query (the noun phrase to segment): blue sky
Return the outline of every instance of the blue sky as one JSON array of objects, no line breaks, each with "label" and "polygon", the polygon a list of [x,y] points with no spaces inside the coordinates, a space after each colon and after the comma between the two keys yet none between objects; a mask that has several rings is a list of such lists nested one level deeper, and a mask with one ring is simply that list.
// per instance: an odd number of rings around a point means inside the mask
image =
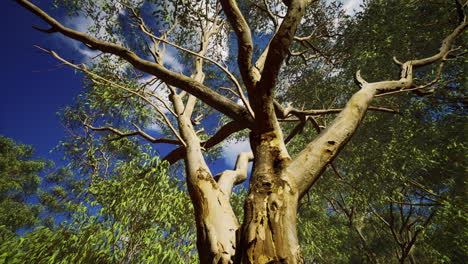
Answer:
[{"label": "blue sky", "polygon": [[[0,22],[4,27],[4,32],[0,44],[3,55],[1,66],[2,89],[0,108],[0,134],[20,142],[32,145],[37,149],[37,156],[51,159],[49,152],[64,135],[64,131],[56,114],[60,109],[73,101],[73,97],[77,95],[80,89],[81,77],[70,68],[66,67],[59,68],[53,67],[59,63],[49,55],[39,53],[38,49],[34,45],[67,51],[67,47],[61,47],[56,38],[33,29],[31,25],[43,26],[43,22],[12,1],[3,1],[2,6],[3,14],[0,18]],[[38,5],[44,8],[44,3]],[[62,16],[56,12],[51,12],[57,15]]]}]

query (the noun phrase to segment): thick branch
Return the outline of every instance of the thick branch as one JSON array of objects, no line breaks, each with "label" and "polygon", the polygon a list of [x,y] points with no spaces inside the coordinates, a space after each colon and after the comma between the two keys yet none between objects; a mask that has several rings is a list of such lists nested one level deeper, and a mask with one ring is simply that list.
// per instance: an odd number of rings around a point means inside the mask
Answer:
[{"label": "thick branch", "polygon": [[119,56],[130,63],[136,68],[144,72],[156,76],[167,83],[186,91],[191,94],[199,98],[208,105],[216,109],[226,115],[236,120],[248,122],[250,127],[253,127],[253,121],[244,107],[233,102],[220,94],[213,91],[204,85],[182,74],[170,71],[160,64],[145,60],[138,56],[133,52],[119,45],[99,40],[92,37],[84,33],[68,28],[64,26],[39,8],[33,4],[26,0],[17,0],[15,1],[39,17],[51,26],[57,29],[57,31],[68,37],[79,41],[91,48]]},{"label": "thick branch", "polygon": [[302,151],[298,155],[285,170],[286,177],[293,178],[298,186],[299,193],[299,197],[303,196],[322,174],[326,167],[338,154],[350,139],[355,132],[366,112],[374,96],[379,93],[410,88],[413,82],[413,67],[419,67],[433,63],[441,59],[450,52],[450,47],[456,37],[460,35],[467,26],[466,17],[464,22],[460,25],[447,37],[443,40],[439,53],[431,57],[418,60],[414,60],[403,63],[397,62],[402,65],[401,79],[397,81],[388,81],[369,83],[362,78],[359,71],[356,74],[356,81],[362,88],[351,97],[343,111],[339,114],[328,128],[323,131]]},{"label": "thick branch", "polygon": [[[51,54],[53,56],[65,64],[70,66],[87,74],[95,78],[106,82],[111,85],[115,87],[126,91],[138,97],[146,102],[154,108],[163,118],[164,122],[171,130],[183,145],[185,145],[185,143],[182,139],[179,134],[165,114],[159,108],[159,107],[145,97],[133,90],[126,87],[120,85],[103,77],[92,72],[83,67],[81,67],[66,60],[61,57],[56,53],[54,51],[48,50],[42,48],[37,46],[40,49]],[[103,84],[95,80],[92,80],[94,83],[102,85]]]},{"label": "thick branch", "polygon": [[364,116],[368,106],[375,94],[375,90],[368,88],[363,88],[351,97],[345,108],[337,117],[329,127],[323,131],[293,160],[290,166],[286,169],[286,173],[291,177],[296,178],[296,182],[298,186],[300,197],[302,197],[313,184],[318,179],[325,169],[328,164],[334,159],[339,152],[349,140],[355,131]]},{"label": "thick branch", "polygon": [[[312,116],[317,116],[329,114],[335,114],[339,113],[345,109],[330,109],[310,110],[300,110],[292,108],[289,112],[287,112],[286,116],[290,115],[294,115],[299,116],[299,115]],[[400,114],[398,110],[380,107],[368,107],[368,110],[374,111],[387,112],[387,113]]]},{"label": "thick branch", "polygon": [[286,16],[267,48],[268,52],[264,64],[269,66],[263,68],[261,78],[255,89],[248,90],[249,95],[256,116],[260,126],[265,128],[267,130],[273,130],[274,124],[274,113],[273,98],[274,90],[282,63],[288,54],[290,45],[293,40],[294,35],[304,13],[305,9],[304,2],[298,0],[290,2]]},{"label": "thick branch", "polygon": [[[215,182],[203,156],[201,142],[194,129],[191,119],[191,114],[196,98],[190,94],[184,109],[184,102],[178,93],[172,88],[170,98],[173,103],[177,117],[181,134],[184,140],[187,144],[185,147],[185,166],[187,186],[196,213],[197,241],[197,247],[200,254],[200,261],[203,263],[213,262],[214,263],[226,263],[235,256],[236,238],[236,232],[239,227],[239,224],[230,204],[229,198]],[[196,70],[194,74],[196,79],[203,81],[202,61],[198,59],[196,63]],[[202,48],[200,53],[207,49]]]},{"label": "thick branch", "polygon": [[[378,93],[388,93],[393,91],[410,90],[413,84],[413,69],[432,64],[438,61],[443,59],[452,51],[451,47],[454,41],[466,28],[468,24],[466,17],[465,17],[462,23],[453,30],[451,34],[446,37],[442,42],[441,46],[438,53],[430,57],[425,58],[416,60],[411,60],[404,63],[400,62],[394,58],[394,61],[402,67],[401,74],[401,79],[394,81],[384,81],[371,83],[367,83],[360,75],[359,70],[356,75],[356,80],[361,86],[366,85],[373,88],[377,90]],[[418,87],[417,89],[425,88],[423,87]]]},{"label": "thick branch", "polygon": [[[225,125],[209,139],[201,143],[201,147],[207,150],[210,148],[215,146],[224,140],[231,135],[246,128],[245,124],[235,121],[231,121]],[[185,152],[185,147],[179,147],[171,152],[166,156],[162,159],[167,161],[171,164],[173,164],[179,160],[182,159]]]},{"label": "thick branch", "polygon": [[240,72],[244,82],[248,88],[248,89],[254,87],[255,83],[252,70],[252,66],[253,44],[250,29],[246,21],[237,5],[236,0],[221,0],[221,4],[224,12],[237,37],[238,43],[238,63]]}]

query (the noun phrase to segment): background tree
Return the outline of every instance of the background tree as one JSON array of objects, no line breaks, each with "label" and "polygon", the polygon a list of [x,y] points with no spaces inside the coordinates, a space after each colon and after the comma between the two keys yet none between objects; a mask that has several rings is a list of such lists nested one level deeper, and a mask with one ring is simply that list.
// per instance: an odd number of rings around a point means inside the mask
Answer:
[{"label": "background tree", "polygon": [[76,200],[79,192],[78,190],[83,187],[83,181],[75,178],[71,171],[64,167],[55,167],[53,162],[39,159],[33,159],[34,151],[33,146],[18,143],[9,138],[0,136],[0,152],[1,196],[2,210],[0,213],[0,222],[3,238],[5,238],[13,235],[21,229],[26,230],[38,224],[50,226],[55,225],[54,217],[67,215],[74,210],[66,203]]},{"label": "background tree", "polygon": [[44,170],[47,166],[47,162],[40,160],[32,160],[33,150],[31,146],[19,144],[8,138],[1,136],[0,139],[0,195],[1,208],[0,217],[0,225],[2,225],[2,238],[5,234],[3,233],[8,229],[8,233],[15,232],[20,228],[30,226],[36,223],[40,210],[37,206],[32,206],[28,205],[26,199],[35,194],[36,194],[41,183],[41,179],[38,174]]},{"label": "background tree", "polygon": [[[399,110],[399,115],[370,112],[364,122],[364,129],[358,133],[321,180],[312,194],[328,201],[327,209],[337,213],[330,216],[341,220],[335,222],[350,227],[348,245],[359,245],[359,250],[355,251],[348,246],[341,250],[346,257],[344,263],[357,259],[371,263],[438,262],[460,262],[464,248],[447,241],[451,246],[449,251],[444,245],[430,243],[442,238],[436,238],[444,228],[439,229],[444,221],[438,217],[454,206],[463,211],[463,198],[447,197],[459,192],[459,188],[465,188],[463,168],[467,166],[461,157],[466,153],[461,132],[464,128],[466,98],[464,86],[465,75],[462,61],[453,61],[444,67],[444,73],[439,76],[440,82],[427,92],[419,92],[408,95],[376,98],[380,105],[386,105]],[[346,48],[346,60],[337,67],[343,70],[342,74],[350,76],[360,68],[371,78],[378,79],[391,78],[397,67],[377,67],[396,54],[408,54],[404,56],[427,56],[435,47],[430,46],[429,37],[447,34],[445,25],[456,25],[460,18],[449,14],[458,7],[455,3],[451,6],[444,1],[368,1],[363,11],[357,14],[342,37],[342,47]],[[311,109],[313,102],[306,99],[318,95],[317,90],[307,89],[309,82],[327,90],[320,97],[330,96],[329,106],[334,107],[347,92],[342,90],[343,82],[350,82],[340,74],[325,80],[319,75],[310,73],[282,95],[284,99]],[[443,234],[444,239],[460,241],[467,218],[461,214],[453,219],[460,228],[453,232]],[[438,72],[438,65],[433,65],[417,75],[419,83],[429,82],[427,72]],[[299,150],[309,139],[308,131],[301,137],[296,137],[290,144]],[[333,231],[340,228],[305,218],[317,229]],[[315,210],[322,208],[314,203],[310,205],[306,201],[301,211],[309,206]],[[326,125],[328,118],[316,118],[320,126]],[[333,261],[322,260],[325,262],[341,263],[340,258],[332,255]],[[388,24],[388,17],[396,18]],[[327,248],[326,242],[318,248]]]},{"label": "background tree", "polygon": [[[302,263],[296,226],[299,201],[305,196],[353,135],[368,109],[390,112],[395,111],[380,107],[369,107],[373,97],[424,89],[439,81],[443,67],[451,58],[463,56],[463,51],[453,46],[454,42],[467,26],[465,16],[436,42],[440,50],[423,56],[409,57],[403,63],[395,59],[400,68],[400,80],[367,82],[357,71],[356,80],[360,89],[350,97],[343,93],[334,100],[341,104],[348,101],[342,109],[318,109],[303,110],[275,101],[275,95],[301,76],[301,71],[284,76],[280,74],[283,63],[289,57],[297,57],[307,61],[313,58],[319,58],[311,67],[316,74],[330,75],[336,62],[327,49],[339,43],[337,38],[340,34],[339,12],[327,12],[326,3],[315,1],[300,1],[268,2],[254,8],[247,2],[240,5],[233,1],[187,3],[183,1],[170,2],[151,8],[151,2],[134,1],[114,3],[83,1],[64,1],[76,12],[82,12],[96,23],[88,34],[67,28],[27,0],[16,1],[49,24],[51,29],[38,29],[48,33],[58,32],[106,55],[91,67],[73,64],[61,57],[54,51],[42,49],[65,63],[87,74],[91,93],[104,105],[95,110],[105,115],[94,115],[94,107],[84,108],[75,118],[90,130],[107,132],[113,140],[138,136],[153,144],[173,144],[177,147],[163,159],[173,163],[184,158],[187,187],[195,212],[198,251],[201,263],[269,263],[273,262]],[[203,154],[233,133],[248,129],[252,153],[240,153],[236,167],[213,176]],[[230,203],[233,186],[247,179],[247,162],[254,160],[253,170],[249,182],[249,191],[245,202],[242,226],[238,220]],[[290,155],[286,144],[310,121],[320,133],[308,143],[295,157]],[[415,81],[417,69],[423,68],[441,62],[434,81],[419,83]],[[219,47],[232,47],[231,42],[237,43],[237,70],[229,72],[230,65],[223,65],[226,56]],[[183,61],[187,68],[178,69],[168,64],[167,45],[184,52]],[[215,132],[207,128],[207,135],[202,136],[197,132],[219,118],[219,112],[230,119]],[[154,138],[142,129],[155,124],[164,126],[170,137]],[[96,172],[107,170],[94,160],[96,152],[106,162],[106,156],[92,150],[84,161]],[[325,124],[326,129],[312,117],[337,112],[341,114]],[[297,127],[287,137],[283,137],[282,122],[297,122]],[[251,33],[252,18],[261,27],[271,30],[261,34]],[[158,93],[156,88],[146,89],[152,83],[158,83],[167,94]],[[459,5],[452,13],[464,13],[465,5]],[[149,77],[149,81],[142,81],[140,77]],[[335,10],[338,6],[332,5],[327,7]],[[126,110],[126,115],[121,115],[121,109]],[[242,81],[235,77],[237,71]],[[151,14],[157,19],[149,20]],[[242,14],[248,14],[248,21]]]},{"label": "background tree", "polygon": [[[190,218],[185,217],[189,204],[185,203],[187,196],[184,191],[178,190],[177,183],[170,179],[166,171],[167,165],[160,162],[155,158],[142,154],[129,161],[117,163],[118,167],[109,178],[96,179],[91,186],[84,189],[83,195],[89,196],[82,203],[75,205],[73,214],[69,219],[54,227],[40,226],[20,238],[14,237],[2,242],[0,249],[1,260],[5,263],[149,263],[156,261],[166,261],[170,263],[195,263],[197,258],[194,249],[194,232]],[[146,170],[149,165],[151,170]]]}]

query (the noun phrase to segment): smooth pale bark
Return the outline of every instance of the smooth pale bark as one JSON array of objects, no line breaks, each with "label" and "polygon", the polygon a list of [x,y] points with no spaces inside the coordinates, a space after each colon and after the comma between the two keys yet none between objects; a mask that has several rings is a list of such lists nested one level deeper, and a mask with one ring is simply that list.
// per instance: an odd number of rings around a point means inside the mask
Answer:
[{"label": "smooth pale bark", "polygon": [[275,114],[274,99],[274,92],[276,87],[281,66],[289,51],[289,47],[294,39],[294,35],[305,11],[304,2],[300,0],[290,1],[287,13],[278,30],[272,38],[266,49],[267,54],[262,64],[263,57],[260,57],[260,64],[264,65],[260,78],[254,87],[248,87],[248,94],[256,117],[256,125],[255,129],[261,133],[275,131],[281,133],[281,129],[276,128],[277,122]]},{"label": "smooth pale bark", "polygon": [[233,186],[237,185],[245,181],[247,177],[248,169],[248,163],[253,160],[253,152],[241,152],[238,156],[234,170],[227,170],[215,176],[215,179],[218,179],[217,182],[221,189],[221,191],[229,197],[231,196]]},{"label": "smooth pale bark", "polygon": [[365,86],[355,94],[351,98],[342,112],[337,117],[328,128],[323,131],[302,151],[298,155],[284,173],[294,178],[297,183],[302,183],[298,185],[299,198],[303,196],[322,174],[328,164],[337,156],[340,151],[350,139],[355,132],[365,114],[370,103],[377,91],[371,87]]},{"label": "smooth pale bark", "polygon": [[[201,147],[206,150],[208,150],[213,147],[225,140],[226,138],[235,133],[247,128],[246,125],[236,121],[231,121],[222,127],[209,139],[205,141],[201,142]],[[162,160],[168,161],[171,165],[175,163],[184,157],[185,151],[185,147],[180,147],[167,154]]]},{"label": "smooth pale bark", "polygon": [[203,158],[199,147],[191,141],[187,148],[186,168],[188,189],[194,208],[197,232],[197,246],[201,262],[204,263],[232,263],[232,259],[236,252],[236,234],[239,224],[230,204],[228,196],[223,193],[213,178]]},{"label": "smooth pale bark", "polygon": [[283,171],[291,161],[290,157],[286,149],[281,129],[275,115],[274,96],[274,91],[281,66],[287,54],[295,33],[305,10],[304,1],[289,1],[288,10],[284,19],[256,64],[257,68],[254,75],[255,81],[255,87],[247,86],[249,96],[256,119],[256,126],[250,134],[250,141],[255,158],[248,196],[245,203],[245,211],[238,260],[243,263],[302,263],[297,234],[296,218],[298,199],[297,187],[290,177],[284,177]]},{"label": "smooth pale bark", "polygon": [[192,111],[186,107],[191,107],[195,103],[191,97],[184,108],[182,100],[177,94],[172,94],[171,97],[178,115],[179,128],[181,132],[182,137],[187,144],[185,156],[185,163],[187,179],[187,185],[194,209],[197,234],[197,248],[202,263],[231,263],[236,251],[236,233],[239,227],[239,224],[230,204],[229,196],[222,192],[218,185],[213,178],[209,169],[203,157],[199,138],[196,134],[190,118]]},{"label": "smooth pale bark", "polygon": [[355,132],[376,92],[374,88],[365,86],[352,97],[346,107],[329,128],[321,133],[296,159],[291,160],[285,149],[281,133],[275,131],[258,135],[251,133],[251,143],[255,157],[249,193],[245,205],[245,216],[242,231],[241,246],[242,250],[241,257],[242,263],[303,263],[298,242],[296,221],[298,201],[323,172],[326,167],[333,159]]},{"label": "smooth pale bark", "polygon": [[250,29],[246,21],[238,7],[236,0],[220,0],[221,4],[226,15],[237,37],[239,50],[238,55],[238,63],[240,72],[244,83],[248,89],[254,88],[255,84],[254,74],[252,70],[252,66],[253,44]]},{"label": "smooth pale bark", "polygon": [[[185,165],[188,189],[194,209],[196,227],[197,231],[197,247],[201,263],[215,263],[224,264],[233,263],[233,259],[236,253],[237,240],[236,235],[239,225],[238,221],[234,213],[229,200],[230,196],[215,181],[206,163],[202,153],[201,143],[193,126],[191,118],[197,99],[198,98],[190,94],[184,106],[182,98],[172,88],[171,101],[173,102],[179,124],[179,128],[182,138],[186,142],[185,157]],[[209,40],[212,35],[218,32],[219,28],[215,19],[212,25],[211,29],[202,33],[200,50],[197,54],[204,56],[208,49]],[[199,58],[195,58],[195,68],[191,78],[199,83],[203,83],[205,76],[203,70],[203,60]]]},{"label": "smooth pale bark", "polygon": [[[189,194],[194,205],[197,231],[197,245],[201,263],[303,263],[298,242],[296,217],[298,202],[319,178],[325,169],[352,137],[365,115],[370,103],[375,95],[395,91],[409,90],[413,84],[413,69],[446,59],[455,38],[461,34],[467,26],[466,19],[444,40],[438,53],[431,57],[399,63],[402,68],[400,80],[368,83],[358,73],[356,77],[361,89],[354,94],[330,126],[322,131],[293,161],[287,152],[277,115],[313,115],[318,112],[296,112],[283,110],[273,99],[278,76],[306,6],[314,1],[289,0],[284,2],[289,10],[253,70],[252,62],[253,44],[249,28],[234,0],[221,0],[223,11],[236,34],[239,46],[238,65],[254,111],[253,116],[243,107],[207,87],[203,83],[202,57],[206,53],[210,31],[201,40],[201,49],[195,61],[195,68],[191,77],[170,71],[161,64],[143,59],[125,47],[102,41],[66,27],[26,0],[15,0],[20,4],[49,24],[51,28],[43,31],[49,33],[59,32],[67,37],[80,41],[89,47],[118,56],[133,65],[136,69],[153,75],[168,84],[190,93],[186,102],[172,89],[171,99],[177,117],[182,146],[167,157],[174,161],[184,156]],[[247,175],[247,162],[252,158],[250,154],[241,155],[235,169],[221,173],[217,183],[209,170],[202,153],[204,146],[213,147],[231,134],[245,128],[250,128],[250,140],[253,152],[254,164],[248,196],[245,203],[245,217],[241,228],[229,202],[233,186],[243,181]],[[197,98],[235,121],[220,130],[212,139],[205,142],[200,141],[192,124],[191,116]],[[105,129],[119,135],[116,130]]]}]

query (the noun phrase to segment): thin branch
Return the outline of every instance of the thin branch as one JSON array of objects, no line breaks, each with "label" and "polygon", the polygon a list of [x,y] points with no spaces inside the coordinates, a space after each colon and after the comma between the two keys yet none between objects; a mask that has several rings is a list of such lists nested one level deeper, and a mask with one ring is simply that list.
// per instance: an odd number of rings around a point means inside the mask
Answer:
[{"label": "thin branch", "polygon": [[443,204],[439,203],[425,203],[421,202],[419,203],[403,202],[392,200],[388,200],[393,203],[402,205],[421,206],[425,207],[428,206],[440,206]]},{"label": "thin branch", "polygon": [[[468,25],[467,19],[465,15],[462,23],[460,24],[443,40],[438,53],[430,57],[427,57],[422,59],[410,60],[403,63],[394,58],[394,62],[401,66],[401,79],[394,81],[383,81],[371,83],[367,83],[360,75],[359,70],[356,74],[356,80],[360,86],[366,86],[377,91],[377,94],[389,94],[390,92],[399,91],[418,90],[427,87],[427,86],[412,88],[413,84],[413,69],[432,64],[440,60],[443,60],[439,67],[439,71],[437,75],[440,75],[442,70],[443,64],[450,52],[454,51],[451,46],[456,38],[465,30]],[[436,75],[435,82],[441,77]]]},{"label": "thin branch", "polygon": [[[359,70],[356,74],[356,81],[361,89],[352,96],[338,116],[327,129],[323,130],[320,134],[306,146],[286,168],[283,173],[285,177],[293,178],[297,184],[300,198],[304,195],[323,173],[327,165],[334,160],[334,159],[351,138],[364,117],[370,104],[374,98],[376,94],[411,88],[413,81],[413,69],[427,65],[438,61],[451,51],[451,46],[454,41],[465,29],[468,24],[465,18],[463,23],[455,28],[452,33],[445,38],[442,42],[439,53],[430,57],[418,60],[411,60],[402,64],[401,77],[398,81],[386,81],[370,83],[366,82],[361,76]],[[278,108],[275,103],[275,113],[279,113]]]},{"label": "thin branch", "polygon": [[90,71],[85,68],[81,67],[66,60],[61,57],[55,52],[51,50],[47,50],[42,48],[38,46],[35,46],[42,50],[49,53],[59,60],[68,65],[89,75],[108,83],[113,86],[124,90],[139,97],[143,100],[147,102],[149,104],[163,117],[165,122],[179,140],[185,147],[185,143],[180,136],[177,131],[173,126],[170,121],[167,117],[159,108],[159,107],[145,97],[134,91],[109,80]]},{"label": "thin branch", "polygon": [[300,121],[301,122],[297,124],[286,138],[284,141],[284,144],[288,144],[295,136],[301,133],[302,133],[303,130],[309,117],[305,117]]},{"label": "thin branch", "polygon": [[64,26],[35,5],[26,0],[14,0],[18,3],[53,27],[56,27],[59,32],[68,37],[79,41],[93,49],[116,55],[127,61],[136,68],[143,72],[151,74],[172,85],[188,92],[199,98],[208,105],[216,109],[226,115],[236,120],[248,122],[250,127],[254,126],[253,121],[245,107],[238,105],[217,92],[213,91],[204,85],[182,74],[171,71],[159,64],[143,59],[130,50],[119,45],[99,40],[81,32],[68,28]]},{"label": "thin branch", "polygon": [[31,27],[33,28],[44,33],[53,33],[58,32],[58,29],[57,28],[53,26],[48,29],[44,29],[34,26]]},{"label": "thin branch", "polygon": [[[261,8],[261,10],[265,11],[268,15],[270,19],[273,23],[275,29],[274,30],[275,33],[277,31],[279,26],[278,24],[278,20],[276,16],[274,15],[270,9],[269,5],[268,0],[263,0],[264,6],[265,4],[265,9]],[[258,7],[260,7],[259,5]]]},{"label": "thin branch", "polygon": [[[201,147],[208,150],[223,141],[229,136],[246,128],[245,124],[240,123],[236,121],[231,121],[223,126],[209,139],[201,143]],[[176,163],[179,160],[183,158],[183,154],[185,153],[185,147],[179,147],[171,152],[162,159],[172,164]]]},{"label": "thin branch", "polygon": [[[316,45],[312,44],[311,40],[313,36],[313,35],[308,36],[310,37],[304,37],[302,38],[298,37],[294,37],[294,40],[299,41],[297,42],[306,49],[300,52],[290,52],[290,56],[300,56],[306,61],[316,58],[321,57],[325,59],[326,63],[330,64],[331,65],[335,65],[339,63],[340,61],[335,62],[334,63],[332,58],[337,54],[327,54],[316,46]],[[303,55],[306,53],[310,51],[312,50],[315,54],[310,56],[307,58]]]},{"label": "thin branch", "polygon": [[[292,115],[299,117],[304,115],[309,116],[316,116],[330,114],[337,114],[343,111],[345,108],[337,109],[330,109],[308,110],[300,110],[291,106],[289,103],[285,109],[281,104],[275,100],[274,103],[275,108],[275,112],[278,118],[282,119],[286,119]],[[382,107],[377,107],[369,106],[367,110],[374,111],[378,111],[391,113],[396,114],[400,114],[399,110],[386,108]],[[294,121],[300,121],[299,119]]]},{"label": "thin branch", "polygon": [[119,130],[112,127],[95,127],[86,123],[82,124],[94,131],[107,131],[112,132],[112,133],[117,135],[119,137],[112,139],[115,140],[122,139],[122,138],[134,136],[138,135],[142,137],[148,141],[152,143],[162,143],[178,145],[182,145],[182,144],[179,140],[175,139],[163,138],[155,138],[151,136],[145,132],[135,125],[134,125],[137,129],[137,131],[126,133],[122,132]]},{"label": "thin branch", "polygon": [[238,63],[240,71],[242,77],[244,82],[249,89],[255,87],[255,79],[253,75],[252,66],[252,57],[254,48],[250,29],[235,0],[220,0],[222,7],[225,14],[237,37],[238,47]]},{"label": "thin branch", "polygon": [[[422,229],[421,229],[414,231],[414,234],[411,239],[407,244],[405,250],[403,250],[402,254],[402,258],[404,255],[405,257],[408,256],[412,248],[416,242],[416,240],[419,234],[421,233]],[[426,218],[427,219],[423,222],[422,227],[426,228],[429,223],[434,215],[435,215],[435,210]]]},{"label": "thin branch", "polygon": [[172,108],[170,107],[169,106],[166,101],[161,98],[153,93],[147,92],[143,92],[143,93],[155,98],[156,99],[161,102],[166,109],[174,116],[176,116],[176,115]]},{"label": "thin branch", "polygon": [[147,29],[144,25],[145,24],[140,24],[140,29],[147,35],[154,39],[158,40],[190,54],[208,61],[212,63],[228,75],[229,78],[233,83],[238,91],[237,95],[238,94],[240,98],[246,107],[251,117],[254,117],[253,111],[250,106],[250,105],[243,92],[242,87],[238,81],[232,73],[225,67],[221,65],[221,64],[210,58],[199,54],[195,52],[188,49],[182,47],[166,40],[166,39],[158,37],[154,35],[150,32]]},{"label": "thin branch", "polygon": [[[307,50],[302,50],[304,51],[297,52],[289,51],[289,56],[292,57],[299,57],[306,63],[310,60],[315,59],[321,56],[317,54],[316,54],[306,57],[305,54],[309,51]],[[289,64],[289,57],[286,63]]]},{"label": "thin branch", "polygon": [[413,180],[409,179],[408,178],[408,183],[409,183],[418,188],[430,194],[443,200],[446,200],[446,198],[442,196],[441,195],[436,193],[428,188],[422,184]]},{"label": "thin branch", "polygon": [[[418,92],[423,89],[431,86],[435,84],[439,81],[442,76],[443,68],[446,61],[448,60],[447,57],[450,53],[450,52],[458,50],[459,49],[451,49],[453,50],[449,51],[445,54],[443,56],[439,65],[435,78],[429,82],[425,84],[416,87],[394,91],[383,93],[376,95],[376,97],[380,96],[384,96],[394,94],[411,91]],[[457,78],[453,78],[443,83],[448,83],[458,79]],[[402,63],[395,59],[397,58],[394,58],[395,62],[400,63]]]},{"label": "thin branch", "polygon": [[229,92],[238,98],[241,98],[239,94],[240,93],[235,92],[232,88],[224,87],[219,87],[220,89],[225,90]]}]

